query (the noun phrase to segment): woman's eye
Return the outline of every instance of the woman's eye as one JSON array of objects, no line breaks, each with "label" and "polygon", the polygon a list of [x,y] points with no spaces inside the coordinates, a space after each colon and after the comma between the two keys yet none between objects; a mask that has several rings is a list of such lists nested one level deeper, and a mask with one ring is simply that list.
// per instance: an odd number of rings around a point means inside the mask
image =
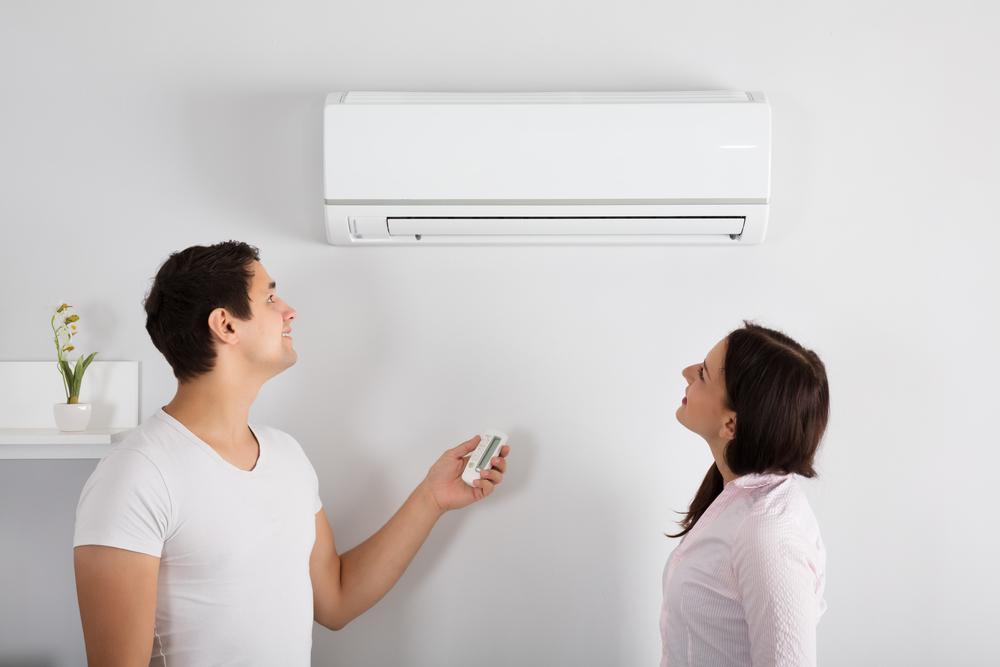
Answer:
[{"label": "woman's eye", "polygon": [[704,380],[703,371],[703,370],[700,366],[698,370],[698,375],[701,380]]},{"label": "woman's eye", "polygon": [[274,300],[274,295],[269,295],[268,299],[268,303],[274,303],[273,298]]}]

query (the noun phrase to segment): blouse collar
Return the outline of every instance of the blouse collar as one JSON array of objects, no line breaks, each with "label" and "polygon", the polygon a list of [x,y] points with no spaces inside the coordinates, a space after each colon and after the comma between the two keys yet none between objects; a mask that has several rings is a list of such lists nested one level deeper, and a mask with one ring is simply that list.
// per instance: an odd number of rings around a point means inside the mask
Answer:
[{"label": "blouse collar", "polygon": [[791,475],[780,473],[751,473],[733,479],[728,483],[741,488],[756,488],[774,485],[782,481]]}]

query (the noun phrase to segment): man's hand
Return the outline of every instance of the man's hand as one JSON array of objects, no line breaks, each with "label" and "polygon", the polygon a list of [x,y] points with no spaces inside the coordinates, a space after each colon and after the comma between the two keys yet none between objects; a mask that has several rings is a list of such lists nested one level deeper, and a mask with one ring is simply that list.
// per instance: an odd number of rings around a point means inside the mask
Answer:
[{"label": "man's hand", "polygon": [[502,482],[507,465],[506,458],[510,451],[509,445],[504,445],[498,455],[492,458],[492,469],[481,471],[479,479],[475,480],[471,487],[464,482],[461,477],[468,456],[473,452],[480,442],[480,435],[475,437],[445,452],[433,465],[422,483],[425,487],[441,512],[464,507],[489,495]]}]

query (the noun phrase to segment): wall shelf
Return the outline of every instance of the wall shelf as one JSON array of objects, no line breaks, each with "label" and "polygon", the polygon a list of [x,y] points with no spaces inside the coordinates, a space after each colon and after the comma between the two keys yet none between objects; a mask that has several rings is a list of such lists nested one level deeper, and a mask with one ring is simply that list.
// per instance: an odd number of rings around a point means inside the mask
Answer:
[{"label": "wall shelf", "polygon": [[4,400],[0,402],[0,460],[33,460],[56,459],[72,460],[101,459],[130,430],[139,424],[139,361],[96,361],[88,368],[80,398],[81,402],[92,404],[92,413],[88,429],[80,432],[63,432],[55,428],[53,405],[66,400],[62,382],[55,368],[55,361],[0,361],[0,387]]},{"label": "wall shelf", "polygon": [[26,428],[0,428],[0,459],[38,460],[43,459],[101,459],[130,429],[114,429],[92,430],[77,432],[64,432],[54,429]]}]

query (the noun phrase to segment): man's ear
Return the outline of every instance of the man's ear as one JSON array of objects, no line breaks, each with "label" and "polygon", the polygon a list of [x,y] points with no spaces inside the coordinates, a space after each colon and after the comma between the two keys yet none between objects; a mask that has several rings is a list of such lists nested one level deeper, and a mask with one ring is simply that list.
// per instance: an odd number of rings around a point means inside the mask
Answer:
[{"label": "man's ear", "polygon": [[208,327],[214,339],[223,344],[233,344],[239,341],[239,336],[233,325],[233,317],[223,308],[216,308],[210,314],[208,320]]},{"label": "man's ear", "polygon": [[719,432],[719,437],[723,439],[727,443],[735,437],[736,427],[736,413],[732,411],[726,411],[723,416],[724,420]]}]

